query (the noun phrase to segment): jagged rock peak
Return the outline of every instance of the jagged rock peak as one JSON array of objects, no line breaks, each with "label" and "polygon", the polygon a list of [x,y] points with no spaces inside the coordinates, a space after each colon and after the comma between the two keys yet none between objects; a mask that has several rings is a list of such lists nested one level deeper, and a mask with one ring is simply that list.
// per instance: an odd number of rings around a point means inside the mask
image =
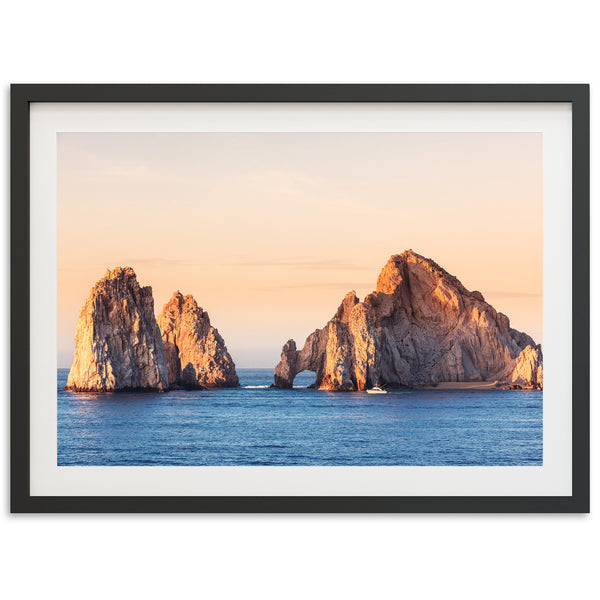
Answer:
[{"label": "jagged rock peak", "polygon": [[347,322],[349,318],[351,312],[355,305],[359,303],[359,300],[354,289],[353,291],[348,292],[340,305],[333,318],[343,322]]},{"label": "jagged rock peak", "polygon": [[177,290],[164,306],[157,319],[162,338],[166,364],[172,386],[180,386],[186,388],[219,387],[234,387],[239,385],[234,363],[218,330],[212,327],[208,313],[199,307],[192,295],[183,295]]},{"label": "jagged rock peak", "polygon": [[483,297],[479,291],[471,292],[465,288],[458,278],[448,272],[433,260],[425,257],[409,249],[400,254],[392,255],[387,262],[380,273],[377,282],[376,291],[384,293],[394,293],[406,280],[408,276],[407,271],[415,271],[419,269],[428,274],[433,279],[439,281],[443,281],[446,285],[454,287],[462,294],[466,295],[470,295],[474,294],[477,298],[483,301]]},{"label": "jagged rock peak", "polygon": [[98,392],[143,389],[164,391],[168,389],[169,383],[160,334],[154,315],[154,304],[151,287],[140,287],[135,273],[131,267],[119,267],[106,271],[105,276],[93,286],[85,303],[80,312],[76,329],[74,358],[65,389]]},{"label": "jagged rock peak", "polygon": [[137,277],[133,268],[128,266],[122,267],[120,266],[113,269],[107,268],[103,280],[114,279],[123,279],[128,278],[135,279],[137,284]]},{"label": "jagged rock peak", "polygon": [[408,250],[400,254],[392,255],[379,274],[376,290],[360,302],[353,292],[348,293],[334,316],[323,329],[317,330],[308,337],[302,350],[297,350],[292,339],[285,344],[281,361],[275,369],[275,384],[279,387],[292,387],[294,375],[303,370],[316,371],[316,386],[332,390],[361,390],[373,385],[408,386],[431,385],[439,382],[484,381],[500,380],[530,387],[542,387],[542,353],[531,337],[510,327],[509,319],[486,302],[480,292],[467,290],[460,281],[432,260]]}]

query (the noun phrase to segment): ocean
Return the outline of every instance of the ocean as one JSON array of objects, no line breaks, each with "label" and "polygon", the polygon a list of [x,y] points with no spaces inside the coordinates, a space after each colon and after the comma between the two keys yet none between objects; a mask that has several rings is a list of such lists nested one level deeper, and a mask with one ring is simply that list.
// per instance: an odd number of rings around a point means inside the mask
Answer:
[{"label": "ocean", "polygon": [[238,369],[241,387],[232,389],[217,389],[190,392],[93,394],[64,391],[69,369],[57,369],[58,421],[57,462],[59,466],[155,466],[159,465],[216,466],[270,465],[287,466],[387,466],[391,465],[430,466],[543,465],[543,407],[541,391],[429,391],[395,390],[383,395],[360,393],[334,393],[306,388],[314,379],[314,374],[306,372],[297,376],[293,390],[281,390],[268,387],[273,381],[273,369]]}]

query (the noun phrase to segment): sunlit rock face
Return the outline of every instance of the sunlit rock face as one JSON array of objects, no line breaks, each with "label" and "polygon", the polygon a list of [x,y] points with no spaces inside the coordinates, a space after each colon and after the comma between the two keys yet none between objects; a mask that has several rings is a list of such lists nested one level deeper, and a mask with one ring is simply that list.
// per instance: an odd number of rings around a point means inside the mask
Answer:
[{"label": "sunlit rock face", "polygon": [[541,389],[543,388],[543,357],[540,345],[534,346],[528,345],[517,357],[510,362],[505,370],[499,377],[501,381],[526,387],[535,387]]},{"label": "sunlit rock face", "polygon": [[441,382],[497,381],[514,383],[527,387],[542,388],[542,349],[526,334],[510,328],[509,319],[486,302],[480,292],[467,290],[457,279],[432,261],[409,250],[390,258],[379,275],[376,290],[360,302],[353,291],[347,294],[336,313],[323,329],[317,330],[308,337],[302,350],[297,350],[294,340],[289,340],[283,348],[281,359],[275,370],[275,386],[283,388],[292,387],[295,375],[305,369],[316,372],[316,387],[331,390],[363,390],[374,385],[407,386],[431,385]]},{"label": "sunlit rock face", "polygon": [[207,387],[235,387],[239,385],[234,363],[226,348],[224,340],[210,322],[209,315],[199,306],[191,295],[184,296],[177,290],[163,308],[157,319],[162,338],[165,358],[169,377],[172,387],[178,386],[188,389]]},{"label": "sunlit rock face", "polygon": [[105,392],[138,389],[165,391],[169,385],[160,332],[154,314],[154,304],[151,287],[140,287],[134,271],[129,267],[108,269],[104,277],[94,285],[79,315],[76,330],[74,359],[68,378],[66,388],[75,391]]}]

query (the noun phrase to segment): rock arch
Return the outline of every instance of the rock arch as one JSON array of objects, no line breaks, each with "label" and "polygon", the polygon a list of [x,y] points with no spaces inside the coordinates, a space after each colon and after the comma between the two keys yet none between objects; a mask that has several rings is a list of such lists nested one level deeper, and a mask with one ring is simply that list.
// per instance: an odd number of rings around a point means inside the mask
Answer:
[{"label": "rock arch", "polygon": [[360,302],[354,292],[349,292],[333,317],[325,326],[309,335],[302,350],[298,350],[293,339],[284,344],[280,362],[275,369],[275,387],[292,388],[295,375],[304,369],[316,372],[316,387],[331,390],[363,390],[374,385],[405,386],[435,385],[439,382],[493,381],[515,383],[526,387],[541,388],[543,384],[542,352],[529,335],[511,328],[508,318],[486,302],[481,292],[467,290],[460,281],[433,261],[408,250],[401,254],[391,256],[378,277],[376,290]]}]

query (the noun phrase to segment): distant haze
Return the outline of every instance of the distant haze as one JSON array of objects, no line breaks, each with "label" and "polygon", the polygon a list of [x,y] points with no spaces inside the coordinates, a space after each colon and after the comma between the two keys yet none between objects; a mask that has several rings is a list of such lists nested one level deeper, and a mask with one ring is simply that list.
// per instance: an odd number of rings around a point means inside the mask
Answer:
[{"label": "distant haze", "polygon": [[114,266],[133,266],[141,285],[152,285],[157,314],[175,290],[193,294],[223,336],[237,367],[273,367],[278,361],[283,343],[293,337],[301,348],[307,335],[330,320],[347,291],[355,289],[361,300],[374,289],[377,277],[390,255],[410,249],[436,261],[471,290],[479,290],[496,309],[508,315],[512,326],[542,342],[542,135],[534,133],[155,133],[60,133],[58,141],[58,366],[71,366],[77,317],[92,285]]}]

